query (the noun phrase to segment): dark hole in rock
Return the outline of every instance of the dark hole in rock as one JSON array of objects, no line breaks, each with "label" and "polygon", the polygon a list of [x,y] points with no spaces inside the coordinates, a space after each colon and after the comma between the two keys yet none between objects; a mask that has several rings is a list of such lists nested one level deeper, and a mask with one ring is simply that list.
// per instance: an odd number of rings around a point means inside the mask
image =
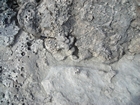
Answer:
[{"label": "dark hole in rock", "polygon": [[3,97],[4,99],[5,95],[3,92]]},{"label": "dark hole in rock", "polygon": [[33,45],[29,42],[27,42],[28,47],[26,48],[29,50],[31,50],[30,46]]},{"label": "dark hole in rock", "polygon": [[28,50],[31,50],[30,46],[29,48],[28,46]]},{"label": "dark hole in rock", "polygon": [[15,85],[15,88],[17,88],[17,85]]},{"label": "dark hole in rock", "polygon": [[25,54],[25,52],[22,52],[21,55],[24,56]]},{"label": "dark hole in rock", "polygon": [[15,70],[12,71],[15,73]]},{"label": "dark hole in rock", "polygon": [[25,75],[21,74],[22,77],[25,77],[23,76]]},{"label": "dark hole in rock", "polygon": [[29,46],[33,45],[29,42],[27,42],[27,45]]},{"label": "dark hole in rock", "polygon": [[36,0],[36,3],[38,3],[42,0]]},{"label": "dark hole in rock", "polygon": [[123,55],[125,55],[126,54],[124,50],[122,54]]},{"label": "dark hole in rock", "polygon": [[17,95],[14,95],[14,98],[17,98]]},{"label": "dark hole in rock", "polygon": [[2,66],[0,66],[0,73],[2,73]]},{"label": "dark hole in rock", "polygon": [[21,67],[21,71],[24,71],[24,67]]},{"label": "dark hole in rock", "polygon": [[8,18],[5,18],[4,22],[6,23],[4,24],[8,24]]}]

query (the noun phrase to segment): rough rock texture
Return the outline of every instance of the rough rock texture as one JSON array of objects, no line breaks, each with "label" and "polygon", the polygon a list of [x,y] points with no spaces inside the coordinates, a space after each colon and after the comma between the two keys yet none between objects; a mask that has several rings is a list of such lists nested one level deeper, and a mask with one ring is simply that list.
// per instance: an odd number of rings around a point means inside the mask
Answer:
[{"label": "rough rock texture", "polygon": [[[39,5],[35,2],[28,2],[24,4],[21,8],[18,13],[18,21],[21,27],[24,27],[27,32],[37,37],[43,36],[48,38],[44,42],[47,50],[54,55],[54,56],[58,61],[67,58],[65,57],[70,57],[74,60],[81,61],[93,57],[98,57],[102,62],[107,63],[112,63],[119,60],[127,51],[128,46],[130,41],[135,34],[128,35],[128,31],[131,27],[131,22],[136,19],[137,15],[135,2],[131,0],[120,1],[110,0],[103,1],[99,0],[100,1],[90,0],[92,1],[64,0],[49,0],[45,1],[42,1]],[[133,27],[134,25],[136,23],[133,23]],[[60,58],[57,57],[60,56]]]},{"label": "rough rock texture", "polygon": [[19,27],[15,24],[16,20],[15,19],[16,13],[10,6],[10,2],[8,6],[8,0],[1,0],[0,3],[0,45],[5,45],[7,46],[11,44],[14,40],[14,36],[18,33],[19,29]]},{"label": "rough rock texture", "polygon": [[1,0],[0,3],[0,105],[140,105],[140,37],[140,0]]}]

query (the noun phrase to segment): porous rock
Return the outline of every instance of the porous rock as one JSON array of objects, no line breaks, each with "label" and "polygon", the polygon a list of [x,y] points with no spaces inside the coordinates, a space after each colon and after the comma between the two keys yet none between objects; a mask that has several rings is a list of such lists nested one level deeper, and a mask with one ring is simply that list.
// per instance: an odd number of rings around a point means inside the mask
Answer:
[{"label": "porous rock", "polygon": [[139,25],[140,11],[139,0],[65,0],[1,0],[0,3],[0,47],[0,105],[94,105],[140,105],[140,72],[139,68],[140,58],[140,23]]},{"label": "porous rock", "polygon": [[11,44],[14,40],[14,37],[17,33],[18,35],[19,28],[16,24],[16,18],[15,20],[16,14],[16,13],[13,9],[9,7],[7,3],[9,1],[7,0],[1,0],[0,3],[0,8],[1,6],[0,11],[0,41],[1,41],[0,45],[4,45],[4,46],[6,45],[7,46]]}]

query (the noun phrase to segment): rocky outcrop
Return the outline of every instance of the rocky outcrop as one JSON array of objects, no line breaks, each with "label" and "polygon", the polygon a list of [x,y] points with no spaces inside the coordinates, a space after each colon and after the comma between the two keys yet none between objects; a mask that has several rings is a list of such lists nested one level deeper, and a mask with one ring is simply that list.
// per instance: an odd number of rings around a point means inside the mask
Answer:
[{"label": "rocky outcrop", "polygon": [[140,59],[140,49],[140,23],[139,25],[140,17],[140,4],[139,0],[65,0],[1,0],[0,3],[0,74],[0,105],[53,105],[57,104],[62,105],[133,105],[139,105],[140,77],[139,65]]}]

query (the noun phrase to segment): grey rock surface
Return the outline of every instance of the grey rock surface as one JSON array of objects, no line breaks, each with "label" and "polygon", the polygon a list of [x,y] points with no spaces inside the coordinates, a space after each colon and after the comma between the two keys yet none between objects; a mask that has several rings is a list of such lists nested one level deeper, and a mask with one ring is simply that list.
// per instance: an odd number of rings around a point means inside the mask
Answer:
[{"label": "grey rock surface", "polygon": [[0,45],[4,45],[4,46],[6,45],[7,46],[11,44],[14,40],[14,37],[17,33],[18,35],[19,28],[16,24],[15,21],[16,23],[16,12],[9,6],[7,2],[9,1],[7,0],[1,0],[0,3]]},{"label": "grey rock surface", "polygon": [[140,0],[1,0],[0,3],[0,105],[140,105],[140,30]]}]

